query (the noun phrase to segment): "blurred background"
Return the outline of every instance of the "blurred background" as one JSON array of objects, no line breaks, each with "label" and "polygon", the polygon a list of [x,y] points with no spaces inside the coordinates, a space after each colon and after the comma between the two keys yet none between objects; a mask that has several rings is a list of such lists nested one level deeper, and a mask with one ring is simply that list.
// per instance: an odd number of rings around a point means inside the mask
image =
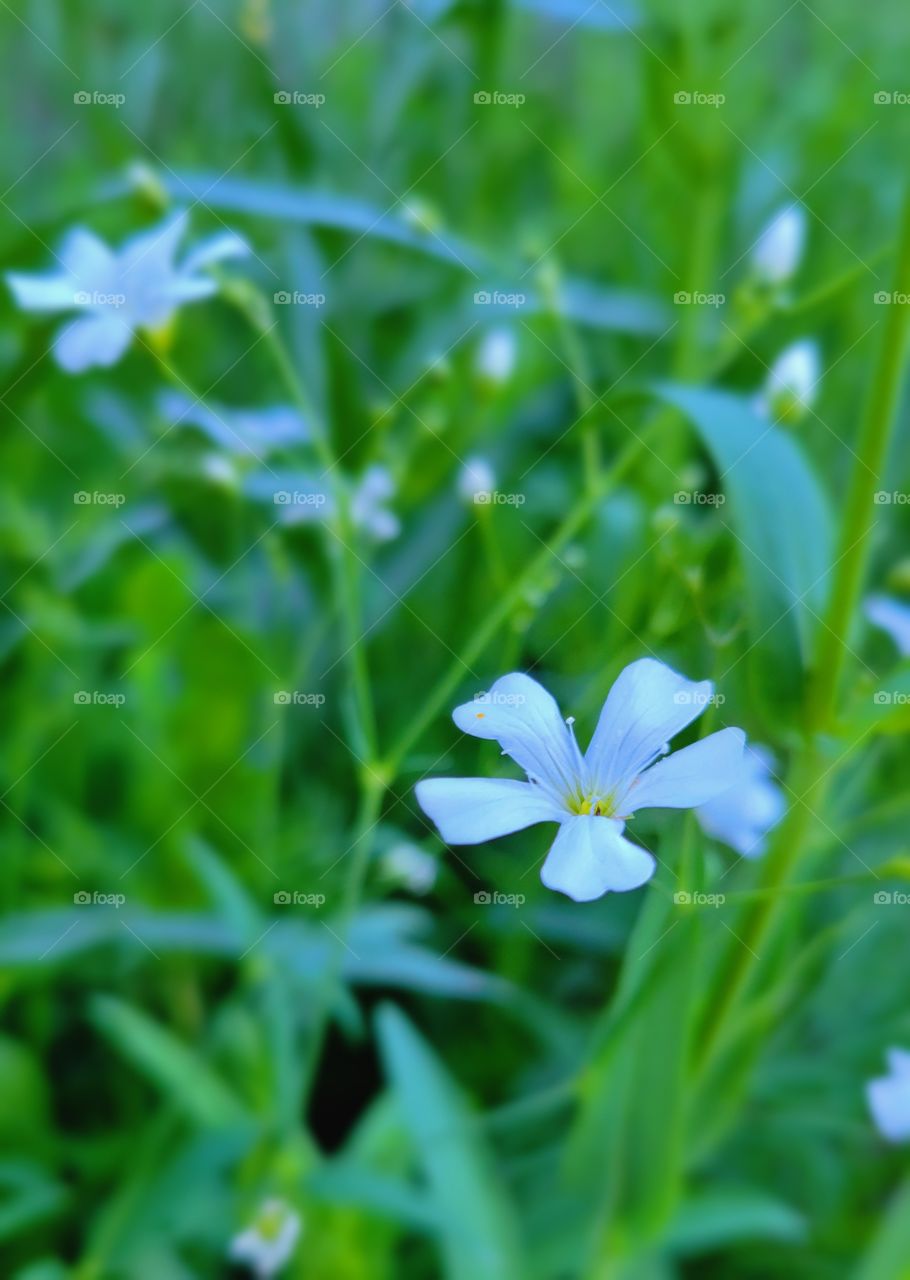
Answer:
[{"label": "blurred background", "polygon": [[[847,729],[830,756],[839,783],[810,840],[829,891],[805,894],[775,965],[781,1002],[745,1030],[749,1050],[681,1096],[678,1129],[660,1121],[687,1049],[634,1030],[642,1000],[612,1005],[650,889],[581,906],[545,890],[536,875],[552,830],[448,851],[414,802],[413,783],[426,774],[515,774],[491,746],[461,737],[449,713],[510,669],[534,670],[587,737],[617,671],[647,652],[724,691],[716,716],[790,759],[805,679],[804,627],[821,612],[863,404],[889,295],[910,136],[910,12],[901,4],[629,0],[347,0],[194,0],[135,7],[108,0],[12,0],[3,6],[2,259],[6,272],[59,272],[70,229],[85,226],[113,248],[187,210],[179,258],[212,235],[240,234],[250,252],[210,268],[216,291],[139,330],[117,362],[70,373],[54,355],[62,318],[0,301],[2,777],[0,1272],[17,1280],[171,1280],[231,1276],[391,1278],[908,1276],[906,1241],[883,1216],[907,1166],[872,1126],[862,1094],[889,1044],[909,1044],[906,906],[876,904],[865,874],[907,852],[905,703],[869,711],[873,688],[904,688],[893,642],[855,620]],[[799,404],[730,452],[714,393],[752,414],[781,352],[810,339],[819,364]],[[907,428],[901,411],[870,562],[875,589],[907,593]],[[756,242],[777,211],[800,206],[805,242],[785,279],[757,279]],[[704,995],[740,947],[731,918],[706,911],[695,985]],[[762,873],[714,841],[703,849],[707,876],[747,892]],[[681,817],[643,814],[641,836],[675,868]],[[633,1095],[598,1146],[585,1105]],[[675,382],[700,388],[684,413],[655,409],[654,389]],[[677,1176],[666,1196],[639,1196],[671,1163]]]}]

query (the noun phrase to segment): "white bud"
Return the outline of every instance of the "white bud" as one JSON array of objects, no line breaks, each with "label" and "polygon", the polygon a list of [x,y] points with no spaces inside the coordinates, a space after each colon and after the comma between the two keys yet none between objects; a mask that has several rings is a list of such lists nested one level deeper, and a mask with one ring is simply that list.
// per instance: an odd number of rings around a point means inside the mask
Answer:
[{"label": "white bud", "polygon": [[380,865],[382,876],[390,883],[401,886],[414,895],[424,896],[434,887],[437,877],[438,865],[435,859],[415,845],[402,841],[388,849],[383,856]]},{"label": "white bud", "polygon": [[806,233],[806,215],[802,206],[794,204],[780,209],[764,228],[752,251],[752,263],[755,274],[762,282],[771,285],[785,284],[796,272],[802,257]]},{"label": "white bud", "polygon": [[473,503],[478,494],[491,494],[496,488],[496,478],[493,468],[487,459],[478,455],[473,455],[464,461],[457,480],[457,488],[458,496],[467,503]]},{"label": "white bud", "polygon": [[777,358],[768,373],[762,398],[766,410],[772,417],[786,421],[799,421],[815,402],[817,385],[821,377],[820,356],[817,345],[812,340],[802,340],[785,349]]},{"label": "white bud", "polygon": [[517,358],[518,345],[516,336],[513,330],[508,328],[497,328],[488,331],[482,340],[477,353],[475,366],[477,374],[484,380],[496,386],[500,386],[509,380],[514,370]]},{"label": "white bud", "polygon": [[250,1268],[258,1280],[269,1280],[281,1270],[292,1256],[303,1225],[300,1216],[282,1200],[270,1199],[262,1205],[253,1224],[232,1239],[229,1251],[229,1258]]}]

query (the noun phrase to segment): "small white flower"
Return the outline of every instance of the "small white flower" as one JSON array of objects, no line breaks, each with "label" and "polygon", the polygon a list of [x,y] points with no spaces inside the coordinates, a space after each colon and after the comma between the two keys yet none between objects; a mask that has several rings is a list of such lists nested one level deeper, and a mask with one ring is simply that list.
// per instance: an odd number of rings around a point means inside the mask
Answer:
[{"label": "small white flower", "polygon": [[458,496],[467,503],[473,503],[478,495],[492,493],[496,486],[496,477],[491,464],[487,459],[479,455],[473,455],[466,459],[458,474],[457,483]]},{"label": "small white flower", "polygon": [[484,336],[478,349],[475,365],[477,374],[485,381],[495,387],[500,386],[509,380],[514,370],[517,361],[518,345],[514,329],[501,327],[489,330]]},{"label": "small white flower", "polygon": [[802,206],[794,204],[780,209],[763,229],[752,251],[752,263],[755,274],[762,282],[771,285],[783,285],[795,274],[802,257],[806,233],[806,215]]},{"label": "small white flower", "polygon": [[541,870],[542,883],[580,902],[594,900],[609,891],[628,891],[642,886],[655,873],[655,857],[622,835],[627,820],[640,809],[700,807],[735,784],[740,777],[745,736],[737,727],[720,730],[664,758],[670,740],[703,712],[714,692],[711,681],[691,682],[659,661],[647,658],[631,663],[620,674],[607,697],[586,754],[581,755],[570,720],[565,722],[553,697],[527,674],[515,673],[497,679],[490,691],[455,709],[452,719],[466,734],[495,741],[525,771],[528,781],[498,778],[433,778],[416,784],[417,800],[449,844],[476,844],[544,822],[558,823],[558,832]]},{"label": "small white flower", "polygon": [[302,1218],[285,1202],[278,1199],[271,1199],[263,1203],[253,1224],[235,1237],[231,1242],[229,1256],[231,1260],[246,1264],[259,1280],[269,1280],[281,1270],[292,1255],[302,1228]]},{"label": "small white flower", "polygon": [[910,606],[887,596],[871,596],[865,603],[865,612],[869,620],[888,634],[895,644],[902,657],[910,657]]},{"label": "small white flower", "polygon": [[218,234],[201,243],[178,263],[176,253],[189,223],[186,211],[167,218],[162,225],[131,238],[115,251],[89,230],[77,227],[67,234],[58,256],[62,270],[48,274],[7,273],[6,279],[20,308],[27,311],[51,313],[77,310],[80,314],[60,331],[53,346],[57,363],[67,372],[79,373],[93,366],[112,366],[126,351],[136,330],[156,331],[165,328],[181,305],[213,295],[217,290],[216,280],[202,272],[212,264],[248,253],[246,242],[232,232]]},{"label": "small white flower", "polygon": [[759,746],[748,746],[744,752],[742,777],[734,786],[695,810],[699,823],[707,834],[731,847],[744,857],[758,857],[765,852],[767,834],[781,818],[786,807],[783,791],[772,779],[774,762],[769,752]]},{"label": "small white flower", "polygon": [[435,859],[412,843],[400,842],[389,848],[381,858],[380,867],[382,875],[387,881],[400,885],[412,894],[421,896],[431,891],[437,879],[438,865]]},{"label": "small white flower", "polygon": [[350,513],[353,524],[367,533],[377,541],[386,541],[394,539],[400,534],[401,526],[398,517],[385,505],[395,496],[396,486],[390,471],[380,464],[373,464],[366,470],[353,490],[350,501]]},{"label": "small white flower", "polygon": [[888,1141],[896,1143],[910,1140],[910,1052],[892,1047],[886,1055],[889,1069],[889,1075],[868,1081],[866,1088],[867,1101],[874,1121],[879,1131]]},{"label": "small white flower", "polygon": [[816,399],[816,389],[821,376],[821,361],[817,344],[811,340],[802,340],[786,348],[777,358],[770,369],[760,399],[761,406],[768,415],[778,420],[796,422],[810,410]]}]

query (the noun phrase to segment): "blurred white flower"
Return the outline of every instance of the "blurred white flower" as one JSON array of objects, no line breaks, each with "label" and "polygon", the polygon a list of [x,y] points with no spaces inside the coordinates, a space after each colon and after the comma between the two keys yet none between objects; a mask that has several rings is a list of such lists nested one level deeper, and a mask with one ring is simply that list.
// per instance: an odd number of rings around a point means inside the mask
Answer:
[{"label": "blurred white flower", "polygon": [[752,263],[755,275],[764,283],[772,285],[785,284],[796,272],[802,257],[806,233],[806,215],[802,205],[792,204],[779,210],[762,231],[752,251]]},{"label": "blurred white flower", "polygon": [[285,1202],[278,1199],[271,1199],[263,1203],[254,1222],[232,1240],[229,1252],[230,1259],[247,1265],[259,1280],[269,1280],[279,1272],[291,1257],[302,1228],[302,1218]]},{"label": "blurred white flower", "polygon": [[20,308],[44,314],[76,310],[81,314],[60,331],[53,346],[56,360],[66,372],[79,373],[93,366],[111,366],[124,354],[137,328],[153,332],[164,329],[182,304],[212,296],[217,290],[216,280],[201,272],[219,261],[244,255],[249,251],[245,242],[232,232],[220,233],[204,241],[177,263],[176,254],[189,222],[186,211],[167,218],[161,225],[131,238],[115,251],[88,229],[75,228],[66,235],[58,257],[62,269],[48,274],[7,273],[6,279]]},{"label": "blurred white flower", "polygon": [[868,619],[888,634],[895,644],[902,657],[910,657],[910,605],[886,596],[870,596],[865,603],[865,612]]},{"label": "blurred white flower", "polygon": [[202,475],[213,484],[231,490],[238,489],[240,482],[240,474],[232,459],[222,454],[212,452],[204,455],[201,460],[200,465]]},{"label": "blurred white flower", "polygon": [[801,340],[786,348],[777,358],[770,369],[760,399],[760,407],[774,419],[792,422],[798,421],[810,410],[816,399],[816,389],[821,376],[821,360],[817,344],[811,340]]},{"label": "blurred white flower", "polygon": [[487,459],[479,455],[473,455],[465,460],[457,479],[457,494],[464,502],[473,503],[478,495],[492,493],[496,486],[496,477],[491,464]]},{"label": "blurred white flower", "polygon": [[517,337],[511,328],[500,327],[487,331],[481,342],[476,355],[475,368],[481,379],[495,386],[500,386],[509,380],[516,365],[518,349]]},{"label": "blurred white flower", "polygon": [[866,1088],[867,1101],[874,1121],[880,1133],[890,1142],[901,1142],[910,1139],[910,1052],[892,1047],[886,1054],[889,1071],[889,1075],[868,1081]]},{"label": "blurred white flower", "polygon": [[396,486],[390,471],[380,464],[372,464],[364,473],[352,491],[350,502],[350,512],[352,523],[378,541],[392,540],[400,534],[401,526],[398,517],[385,505],[395,496]]},{"label": "blurred white flower", "polygon": [[765,852],[767,834],[778,822],[787,807],[782,789],[773,780],[774,759],[764,747],[749,745],[743,754],[743,774],[734,786],[695,810],[699,823],[707,834],[731,847],[743,857],[758,857]]},{"label": "blurred white flower", "polygon": [[400,842],[389,848],[383,855],[380,861],[380,868],[383,878],[392,883],[401,886],[414,895],[423,895],[431,891],[437,879],[438,866],[435,859],[412,843]]}]

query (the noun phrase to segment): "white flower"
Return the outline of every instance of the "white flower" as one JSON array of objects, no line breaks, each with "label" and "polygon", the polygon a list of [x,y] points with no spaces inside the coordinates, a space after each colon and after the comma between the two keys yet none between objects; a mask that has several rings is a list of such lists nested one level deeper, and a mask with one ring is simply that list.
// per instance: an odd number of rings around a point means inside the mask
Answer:
[{"label": "white flower", "polygon": [[478,495],[492,493],[496,486],[496,477],[492,467],[487,459],[478,455],[473,455],[466,459],[458,474],[457,483],[457,494],[464,502],[473,503]]},{"label": "white flower", "polygon": [[395,538],[399,535],[401,527],[399,519],[386,505],[396,492],[395,482],[389,470],[380,464],[369,466],[352,491],[350,502],[350,513],[353,524],[366,532],[377,541],[387,541]]},{"label": "white flower", "polygon": [[385,852],[381,860],[381,871],[384,878],[392,883],[399,884],[413,894],[421,896],[431,891],[437,879],[438,865],[435,859],[412,843],[401,842],[394,845]]},{"label": "white flower", "polygon": [[271,1199],[263,1203],[253,1224],[235,1237],[231,1242],[229,1256],[231,1260],[244,1263],[250,1268],[258,1280],[269,1280],[279,1272],[291,1257],[302,1228],[302,1221],[299,1215],[282,1200]]},{"label": "white flower", "polygon": [[508,381],[512,374],[517,360],[518,344],[514,329],[501,327],[489,330],[483,337],[477,353],[475,367],[479,376],[494,386],[499,386]]},{"label": "white flower", "polygon": [[780,209],[763,229],[752,251],[752,263],[755,274],[763,283],[774,285],[784,284],[794,275],[801,261],[806,234],[806,214],[802,206],[794,204]]},{"label": "white flower", "polygon": [[821,376],[821,362],[817,344],[811,340],[802,340],[786,348],[776,359],[769,371],[761,397],[761,405],[768,414],[778,420],[798,421],[810,410],[816,399],[816,389]]},{"label": "white flower", "polygon": [[590,901],[609,891],[635,890],[653,876],[656,862],[651,854],[623,837],[625,823],[638,809],[655,807],[688,808],[702,805],[733,786],[740,776],[745,735],[737,728],[722,729],[662,760],[671,739],[703,712],[714,690],[710,681],[692,683],[662,663],[646,657],[629,665],[619,675],[606,700],[586,755],[582,756],[569,721],[564,723],[554,698],[526,674],[514,673],[498,679],[490,691],[455,709],[453,719],[464,732],[495,741],[526,773],[529,781],[483,778],[437,778],[417,783],[416,798],[449,844],[475,844],[543,822],[556,822],[560,827],[540,873],[544,884],[579,901]]},{"label": "white flower", "polygon": [[113,250],[91,231],[76,227],[65,237],[59,256],[62,270],[48,274],[7,273],[6,280],[22,310],[49,313],[77,310],[80,314],[59,332],[53,349],[58,364],[69,373],[81,372],[93,366],[111,366],[124,354],[137,328],[153,332],[164,328],[181,305],[213,295],[217,289],[216,281],[202,271],[220,261],[245,254],[249,249],[242,239],[229,231],[207,239],[177,263],[176,252],[188,226],[188,215],[184,212],[169,217],[162,225],[128,239],[119,250]]},{"label": "white flower", "polygon": [[695,810],[699,823],[707,834],[731,847],[744,857],[758,857],[765,852],[767,834],[781,818],[786,807],[783,791],[772,779],[774,763],[770,753],[760,746],[750,746],[744,751],[742,776],[731,788]]},{"label": "white flower", "polygon": [[910,657],[910,606],[887,596],[878,595],[868,598],[865,604],[865,613],[869,620],[886,632],[895,644],[902,657]]},{"label": "white flower", "polygon": [[889,1075],[868,1081],[866,1088],[867,1101],[877,1128],[888,1141],[895,1143],[910,1140],[910,1052],[892,1047],[887,1054]]}]

